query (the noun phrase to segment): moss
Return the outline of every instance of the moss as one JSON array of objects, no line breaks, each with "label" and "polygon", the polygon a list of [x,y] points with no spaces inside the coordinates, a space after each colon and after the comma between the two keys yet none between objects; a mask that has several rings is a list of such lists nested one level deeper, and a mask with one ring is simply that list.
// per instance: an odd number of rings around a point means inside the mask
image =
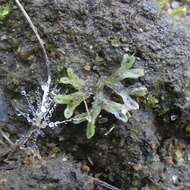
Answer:
[{"label": "moss", "polygon": [[112,47],[117,48],[121,47],[122,45],[128,42],[128,38],[124,36],[111,36],[107,38],[109,39],[108,40],[112,46]]},{"label": "moss", "polygon": [[113,21],[112,24],[113,30],[116,32],[122,30],[122,26],[120,22]]},{"label": "moss", "polygon": [[122,45],[121,40],[122,39],[118,36],[110,36],[108,39],[108,40],[112,46],[114,48],[118,48]]},{"label": "moss", "polygon": [[34,54],[37,49],[36,47],[36,49],[32,47],[28,46],[20,46],[16,49],[16,53],[17,55],[20,59],[21,60],[25,62],[29,60],[30,60],[30,59]]},{"label": "moss", "polygon": [[190,134],[190,125],[189,125],[185,127],[185,131]]},{"label": "moss", "polygon": [[158,99],[154,96],[150,95],[147,97],[147,103],[148,107],[153,108],[155,108],[158,103]]},{"label": "moss", "polygon": [[121,46],[121,44],[119,40],[118,39],[114,39],[110,41],[112,42],[111,43],[112,47],[117,48]]},{"label": "moss", "polygon": [[57,64],[56,67],[55,71],[56,70],[55,72],[54,75],[56,78],[61,78],[61,76],[64,76],[66,74],[65,69],[65,68],[64,64]]},{"label": "moss", "polygon": [[134,187],[140,187],[141,183],[140,183],[139,179],[133,179],[131,183],[131,186]]},{"label": "moss", "polygon": [[56,50],[56,49],[52,43],[47,43],[46,45],[46,49],[50,52],[55,52]]},{"label": "moss", "polygon": [[160,116],[164,115],[170,111],[170,107],[166,106],[165,106],[160,109],[158,111],[159,116]]},{"label": "moss", "polygon": [[104,59],[100,57],[97,55],[95,60],[96,64],[100,65],[104,63]]},{"label": "moss", "polygon": [[179,122],[181,123],[177,123],[176,127],[175,125],[176,129],[178,129],[183,132],[184,135],[189,137],[190,133],[190,122],[185,122],[187,123]]},{"label": "moss", "polygon": [[184,6],[176,8],[171,11],[170,15],[173,16],[173,17],[182,15],[186,13],[187,11],[186,7],[182,7]]},{"label": "moss", "polygon": [[16,50],[17,52],[19,45],[19,44],[17,40],[15,39],[10,39],[12,40],[8,40],[8,45],[10,50]]},{"label": "moss", "polygon": [[160,6],[162,8],[163,8],[169,4],[170,2],[170,0],[159,0]]},{"label": "moss", "polygon": [[11,12],[11,8],[9,4],[3,4],[5,5],[0,5],[0,21],[2,21],[6,20],[8,16],[9,16]]},{"label": "moss", "polygon": [[126,37],[122,37],[121,40],[122,43],[127,43],[128,42],[128,38]]}]

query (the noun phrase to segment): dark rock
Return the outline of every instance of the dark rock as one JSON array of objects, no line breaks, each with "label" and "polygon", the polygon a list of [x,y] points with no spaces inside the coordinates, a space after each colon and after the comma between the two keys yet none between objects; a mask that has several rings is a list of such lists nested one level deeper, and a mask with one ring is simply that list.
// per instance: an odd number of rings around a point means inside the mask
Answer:
[{"label": "dark rock", "polygon": [[64,161],[62,156],[57,157],[59,158],[54,159],[50,159],[43,163],[37,162],[34,164],[41,166],[41,169],[33,169],[32,166],[13,167],[13,169],[2,172],[0,172],[1,183],[0,184],[0,189],[9,190],[13,190],[11,189],[18,190],[24,189],[31,190],[33,189],[38,190],[45,189],[68,190],[92,190],[94,186],[93,179],[81,173],[79,166],[70,160]]},{"label": "dark rock", "polygon": [[[50,44],[51,50],[49,54],[53,76],[61,76],[67,67],[72,67],[81,78],[91,77],[95,79],[108,74],[117,68],[126,49],[137,57],[135,66],[145,68],[146,73],[145,78],[142,82],[148,87],[150,95],[154,96],[158,101],[157,105],[146,112],[143,108],[146,103],[145,98],[141,103],[141,110],[134,113],[127,124],[119,123],[112,116],[102,113],[110,121],[105,124],[98,124],[95,137],[89,142],[85,136],[85,123],[78,127],[69,124],[57,133],[51,132],[51,137],[47,136],[43,141],[55,141],[63,151],[71,152],[75,159],[86,161],[91,160],[89,165],[92,173],[102,172],[108,181],[123,189],[136,189],[152,187],[159,189],[173,189],[182,187],[188,190],[189,178],[190,165],[187,158],[190,153],[188,137],[190,129],[189,123],[190,105],[190,39],[185,32],[175,28],[169,17],[161,12],[156,1],[150,0],[109,0],[80,1],[76,0],[36,1],[23,0],[25,8],[40,32],[46,44]],[[32,69],[30,65],[24,64],[18,60],[14,51],[4,51],[0,52],[0,57],[8,71],[7,75],[0,66],[0,84],[6,88],[8,97],[20,98],[18,89],[23,86],[32,91],[38,85],[38,81],[46,74],[41,51],[35,52],[34,59],[38,69]],[[0,35],[6,34],[12,39],[17,39],[21,47],[33,47],[37,44],[32,31],[18,9],[15,9],[6,24],[1,26]],[[63,109],[59,109],[54,119],[63,120]],[[116,127],[109,136],[103,136],[114,123]],[[87,64],[91,69],[87,73],[84,68]],[[180,162],[175,157],[175,151],[180,151],[176,156],[180,158]],[[60,134],[63,138],[61,142],[57,140]],[[113,48],[112,40],[118,42]],[[178,149],[179,143],[183,142],[183,146]],[[31,186],[37,187],[36,180]],[[60,49],[65,53],[60,57]],[[175,120],[171,119],[173,115],[177,116]],[[172,139],[177,139],[173,145]],[[18,182],[21,186],[24,180]],[[1,74],[6,74],[3,79]],[[172,157],[172,162],[167,161]],[[15,115],[15,119],[19,123],[18,119]],[[30,174],[27,179],[31,179]],[[11,124],[14,125],[14,119]]]}]

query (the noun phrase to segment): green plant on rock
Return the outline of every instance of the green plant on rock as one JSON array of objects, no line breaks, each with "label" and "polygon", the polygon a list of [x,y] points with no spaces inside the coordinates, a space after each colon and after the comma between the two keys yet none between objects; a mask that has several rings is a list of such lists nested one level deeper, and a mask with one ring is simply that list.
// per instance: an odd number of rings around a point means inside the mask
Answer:
[{"label": "green plant on rock", "polygon": [[[144,69],[140,68],[132,68],[135,61],[135,57],[125,54],[122,60],[121,65],[111,76],[99,79],[96,85],[92,85],[89,81],[85,81],[81,79],[75,74],[71,68],[68,68],[67,71],[68,76],[60,79],[60,83],[65,84],[69,84],[73,86],[76,92],[69,94],[60,94],[55,96],[55,102],[58,104],[65,104],[66,106],[64,113],[65,118],[68,119],[72,117],[76,108],[83,102],[84,102],[91,97],[93,97],[93,100],[91,104],[91,108],[84,113],[77,115],[73,117],[73,122],[76,124],[86,121],[88,122],[87,127],[86,133],[88,140],[94,136],[96,127],[95,124],[97,119],[102,109],[114,115],[118,119],[124,122],[127,122],[130,115],[130,111],[139,109],[139,106],[137,102],[130,97],[133,96],[145,96],[147,92],[147,88],[139,83],[136,83],[127,87],[123,85],[122,81],[126,79],[137,79],[140,77],[144,76]],[[121,98],[121,102],[116,102],[111,99],[111,95],[113,93]],[[111,94],[106,89],[104,88],[108,88],[111,90]]]}]

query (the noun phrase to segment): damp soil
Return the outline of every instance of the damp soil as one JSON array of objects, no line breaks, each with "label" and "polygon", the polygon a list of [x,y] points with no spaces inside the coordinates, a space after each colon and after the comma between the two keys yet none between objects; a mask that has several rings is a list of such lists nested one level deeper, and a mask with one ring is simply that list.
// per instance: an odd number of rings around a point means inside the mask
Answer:
[{"label": "damp soil", "polygon": [[[97,122],[96,135],[88,141],[85,135],[86,123],[79,125],[65,124],[55,129],[44,129],[43,135],[39,136],[36,144],[39,149],[38,157],[33,157],[31,153],[23,149],[12,151],[9,144],[1,145],[0,154],[0,189],[5,190],[60,189],[110,189],[103,187],[95,187],[92,177],[98,178],[122,190],[155,189],[190,189],[190,136],[190,41],[189,34],[169,17],[165,12],[161,10],[157,1],[151,0],[79,0],[57,0],[51,1],[23,0],[22,3],[33,21],[45,43],[51,63],[51,69],[53,80],[52,86],[56,86],[60,77],[64,75],[67,68],[71,68],[83,79],[91,77],[94,81],[98,78],[109,74],[119,67],[123,53],[134,54],[136,58],[135,66],[145,68],[145,77],[139,80],[148,88],[148,95],[138,100],[141,109],[133,113],[127,124],[117,120],[110,114],[103,112]],[[0,127],[13,142],[27,132],[30,127],[24,119],[17,116],[15,109],[19,107],[27,111],[27,105],[20,92],[24,89],[30,97],[35,99],[37,88],[40,94],[40,83],[47,79],[46,68],[41,50],[34,34],[13,0],[8,2],[11,7],[10,15],[4,20],[0,22]],[[53,120],[64,120],[63,107],[58,106],[53,116]],[[7,0],[0,0],[0,4],[6,4]],[[107,136],[106,133],[113,127],[115,128]],[[2,144],[4,139],[0,138]]]}]

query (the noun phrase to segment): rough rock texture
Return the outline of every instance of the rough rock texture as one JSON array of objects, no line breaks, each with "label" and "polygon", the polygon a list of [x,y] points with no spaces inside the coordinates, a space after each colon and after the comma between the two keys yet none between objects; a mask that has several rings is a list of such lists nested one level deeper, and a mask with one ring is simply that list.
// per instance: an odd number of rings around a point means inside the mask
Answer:
[{"label": "rough rock texture", "polygon": [[70,161],[63,161],[64,157],[59,157],[55,159],[50,159],[46,161],[42,164],[36,162],[33,169],[29,166],[25,166],[15,167],[15,165],[10,165],[4,173],[1,172],[0,177],[1,178],[0,183],[0,189],[13,190],[20,190],[24,189],[31,190],[33,189],[38,190],[45,189],[68,190],[89,190],[93,189],[93,182],[88,176],[82,175],[79,169],[73,169],[78,167]]},{"label": "rough rock texture", "polygon": [[[125,52],[134,53],[137,59],[136,66],[145,68],[146,74],[142,82],[149,88],[149,95],[157,99],[156,105],[150,107],[145,98],[140,101],[141,109],[133,113],[128,124],[119,122],[105,112],[101,116],[109,118],[108,122],[103,124],[99,122],[96,135],[92,140],[88,141],[85,136],[85,124],[80,126],[65,125],[62,130],[47,132],[46,137],[41,139],[38,143],[53,141],[60,147],[61,151],[70,152],[78,161],[85,161],[90,168],[92,173],[102,173],[102,178],[122,189],[152,189],[173,189],[188,188],[190,167],[189,158],[190,151],[189,147],[190,111],[190,38],[186,36],[185,32],[175,29],[169,18],[161,12],[157,3],[152,0],[79,0],[30,1],[23,0],[26,10],[33,20],[46,44],[49,54],[53,75],[56,80],[65,73],[65,68],[72,67],[81,78],[91,77],[95,79],[108,74],[119,66],[122,56]],[[23,129],[27,130],[27,124],[17,117],[12,107],[14,107],[13,99],[17,99],[22,104],[20,92],[23,87],[28,91],[35,90],[39,85],[40,80],[46,77],[43,59],[34,35],[19,10],[13,6],[12,13],[6,22],[1,23],[0,40],[0,83],[9,102],[9,110],[10,120],[5,129],[12,134],[19,136]],[[54,119],[64,119],[62,113],[63,109],[58,107]],[[117,127],[107,136],[104,135],[113,124]]]},{"label": "rough rock texture", "polygon": [[3,94],[2,95],[0,91],[0,123],[2,123],[2,124],[7,122],[8,120],[8,114],[6,102],[5,98]]}]

